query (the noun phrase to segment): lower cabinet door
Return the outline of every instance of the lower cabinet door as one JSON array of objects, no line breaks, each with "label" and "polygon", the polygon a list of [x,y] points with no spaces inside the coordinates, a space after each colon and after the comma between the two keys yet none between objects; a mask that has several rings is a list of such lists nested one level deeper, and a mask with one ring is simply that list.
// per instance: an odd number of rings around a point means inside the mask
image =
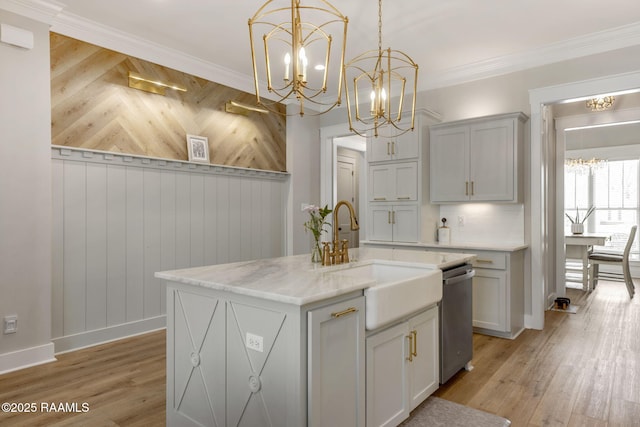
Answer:
[{"label": "lower cabinet door", "polygon": [[365,313],[364,296],[337,303],[308,312],[308,425],[329,427],[342,426],[365,427]]},{"label": "lower cabinet door", "polygon": [[507,297],[506,272],[500,270],[476,269],[476,274],[473,280],[473,326],[475,327],[503,332],[507,332]]},{"label": "lower cabinet door", "polygon": [[412,338],[413,351],[409,368],[410,410],[414,409],[421,403],[439,387],[439,341],[438,318],[438,307],[433,308],[410,319],[409,320],[409,333]]},{"label": "lower cabinet door", "polygon": [[392,214],[393,222],[393,240],[399,242],[417,242],[419,237],[418,224],[418,210],[417,205],[394,205]]},{"label": "lower cabinet door", "polygon": [[367,353],[367,362],[366,366],[367,372],[367,427],[395,426],[408,417],[410,412],[409,401],[409,385],[407,372],[410,347],[408,329],[408,323],[405,322],[368,337],[366,341]]}]

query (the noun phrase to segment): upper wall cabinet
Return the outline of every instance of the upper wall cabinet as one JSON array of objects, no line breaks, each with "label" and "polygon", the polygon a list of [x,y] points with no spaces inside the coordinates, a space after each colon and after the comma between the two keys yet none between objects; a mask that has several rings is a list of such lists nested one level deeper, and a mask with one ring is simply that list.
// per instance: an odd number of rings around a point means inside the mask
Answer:
[{"label": "upper wall cabinet", "polygon": [[524,129],[527,118],[522,112],[446,123],[435,125],[430,128],[430,199],[432,203],[486,202],[520,202],[523,194],[522,178]]},{"label": "upper wall cabinet", "polygon": [[420,123],[418,114],[416,118],[416,130],[397,136],[396,129],[391,126],[379,129],[380,138],[368,138],[367,143],[368,162],[375,162],[393,160],[418,159],[420,152],[419,148],[420,144],[420,129],[417,129]]}]

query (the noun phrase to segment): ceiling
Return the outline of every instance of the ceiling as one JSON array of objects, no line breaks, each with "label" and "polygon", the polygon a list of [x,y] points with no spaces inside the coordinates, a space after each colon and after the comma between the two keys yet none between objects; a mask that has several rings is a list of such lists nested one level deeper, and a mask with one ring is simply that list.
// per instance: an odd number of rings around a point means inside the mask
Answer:
[{"label": "ceiling", "polygon": [[[640,2],[632,0],[388,0],[383,2],[383,47],[404,51],[420,66],[419,91],[500,74],[603,51],[640,44]],[[201,68],[209,67],[220,75],[240,76],[250,81],[252,73],[247,21],[262,4],[261,0],[62,0],[64,6],[52,26],[52,31],[93,42],[80,36],[94,30],[112,38],[129,38],[139,44],[149,43],[155,49],[180,54],[186,60],[198,62]],[[346,59],[363,51],[377,48],[377,2],[373,0],[333,0],[332,4],[349,18]],[[236,86],[220,78],[219,83]],[[287,0],[278,0],[280,4],[288,4]]]}]

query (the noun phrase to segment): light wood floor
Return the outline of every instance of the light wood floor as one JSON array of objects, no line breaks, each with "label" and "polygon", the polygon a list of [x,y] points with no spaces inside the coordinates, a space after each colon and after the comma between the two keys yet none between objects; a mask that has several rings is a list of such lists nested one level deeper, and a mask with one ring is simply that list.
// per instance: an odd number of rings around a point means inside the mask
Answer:
[{"label": "light wood floor", "polygon": [[567,289],[572,303],[579,306],[577,314],[546,311],[544,331],[526,330],[514,341],[474,334],[474,371],[460,373],[436,392],[436,396],[509,418],[514,426],[640,426],[640,298],[630,299],[623,283],[601,282],[593,293],[585,294],[581,290]]},{"label": "light wood floor", "polygon": [[[586,295],[577,290],[569,290],[569,296],[579,308],[577,314],[547,311],[544,331],[527,330],[514,341],[479,335],[474,336],[474,371],[460,373],[434,394],[440,397],[509,418],[515,426],[640,426],[640,298],[629,299],[623,284],[602,282],[594,293]],[[61,413],[9,414],[0,412],[0,426],[161,426],[165,424],[165,332],[156,332],[134,338],[61,355],[56,362],[0,376],[0,402],[42,403],[73,402],[90,404],[87,413]]]}]

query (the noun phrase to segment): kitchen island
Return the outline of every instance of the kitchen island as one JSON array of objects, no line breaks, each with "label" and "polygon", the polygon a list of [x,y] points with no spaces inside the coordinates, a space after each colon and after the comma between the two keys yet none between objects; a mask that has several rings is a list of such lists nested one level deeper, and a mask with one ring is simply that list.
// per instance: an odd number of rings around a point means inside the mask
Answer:
[{"label": "kitchen island", "polygon": [[[167,280],[167,425],[245,425],[250,426],[365,425],[365,336],[365,290],[377,284],[369,277],[339,273],[346,269],[381,261],[430,269],[441,278],[439,270],[471,261],[475,256],[468,254],[421,252],[381,248],[362,248],[350,250],[352,263],[327,267],[311,263],[309,255],[303,255],[169,271],[156,273],[156,277]],[[437,306],[431,304],[396,321],[410,324],[413,318],[429,319],[431,326],[429,339],[420,339],[421,346],[430,345],[430,354],[436,354],[428,385],[423,388],[419,398],[423,400],[438,387],[437,346]],[[416,345],[408,350],[419,352]],[[426,359],[433,365],[433,358]]]}]

